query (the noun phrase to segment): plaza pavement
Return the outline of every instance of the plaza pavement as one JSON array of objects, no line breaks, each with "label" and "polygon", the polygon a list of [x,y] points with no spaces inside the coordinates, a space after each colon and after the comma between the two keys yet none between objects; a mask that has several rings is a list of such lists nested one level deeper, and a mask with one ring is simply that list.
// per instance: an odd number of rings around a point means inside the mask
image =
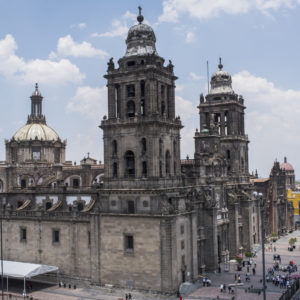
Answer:
[{"label": "plaza pavement", "polygon": [[[244,292],[250,287],[257,288],[262,288],[262,283],[260,282],[262,278],[262,260],[261,249],[253,260],[256,264],[256,275],[253,276],[250,268],[250,282],[245,283],[245,275],[247,271],[246,266],[240,271],[236,271],[231,267],[228,273],[224,271],[225,266],[221,264],[221,273],[208,273],[207,276],[212,282],[212,287],[203,287],[201,278],[196,284],[198,288],[189,295],[184,295],[183,298],[187,300],[200,299],[206,300],[213,299],[236,299],[250,300],[263,299],[262,292],[259,296],[257,293]],[[108,289],[97,287],[81,287],[79,283],[76,289],[63,288],[55,285],[41,286],[37,283],[34,283],[33,291],[28,295],[34,299],[45,300],[90,300],[118,300],[125,299],[125,294],[129,292],[128,290]],[[300,231],[294,231],[294,232],[280,238],[272,245],[277,247],[276,254],[281,254],[281,265],[287,265],[291,259],[300,267]],[[179,299],[174,296],[161,295],[150,293],[143,293],[135,291],[131,291],[133,299],[142,300],[156,300],[160,299],[165,300],[172,300]],[[220,285],[225,283],[227,285],[235,282],[235,274],[240,274],[243,285],[236,288],[234,295],[227,292],[220,292]],[[281,289],[275,286],[271,283],[266,283],[267,287],[267,300],[279,299],[285,288]],[[273,251],[265,251],[266,261],[266,270],[273,265]],[[291,237],[297,237],[296,248],[293,252],[288,251],[288,242]],[[14,295],[21,294],[21,290],[16,287],[9,292]],[[295,273],[299,274],[299,271]],[[270,244],[265,245],[269,246]]]}]

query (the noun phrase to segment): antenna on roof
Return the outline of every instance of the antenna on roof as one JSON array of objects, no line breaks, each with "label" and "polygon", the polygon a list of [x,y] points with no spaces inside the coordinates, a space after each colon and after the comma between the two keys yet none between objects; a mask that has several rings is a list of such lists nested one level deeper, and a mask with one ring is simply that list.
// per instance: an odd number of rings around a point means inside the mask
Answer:
[{"label": "antenna on roof", "polygon": [[207,93],[209,93],[209,63],[207,59]]}]

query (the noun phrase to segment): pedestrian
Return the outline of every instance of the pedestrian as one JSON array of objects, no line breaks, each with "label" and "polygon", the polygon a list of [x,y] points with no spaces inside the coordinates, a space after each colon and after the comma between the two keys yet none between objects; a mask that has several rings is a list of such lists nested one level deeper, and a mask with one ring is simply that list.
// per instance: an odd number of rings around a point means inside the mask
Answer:
[{"label": "pedestrian", "polygon": [[235,281],[237,281],[237,274],[235,272]]},{"label": "pedestrian", "polygon": [[206,277],[204,277],[203,280],[203,286],[207,285],[206,284]]},{"label": "pedestrian", "polygon": [[249,266],[247,266],[247,272],[249,272]]},{"label": "pedestrian", "polygon": [[226,284],[224,282],[223,287],[223,291],[226,292]]},{"label": "pedestrian", "polygon": [[128,300],[131,300],[132,298],[132,296],[130,292],[128,295]]},{"label": "pedestrian", "polygon": [[256,262],[254,262],[254,268],[256,268]]},{"label": "pedestrian", "polygon": [[128,294],[126,294],[125,297],[126,300],[128,300]]},{"label": "pedestrian", "polygon": [[254,267],[253,269],[252,267],[252,272],[254,276],[256,272]]},{"label": "pedestrian", "polygon": [[241,278],[239,274],[238,277],[238,283],[241,283]]},{"label": "pedestrian", "polygon": [[220,292],[223,292],[223,284],[221,284],[220,287]]}]

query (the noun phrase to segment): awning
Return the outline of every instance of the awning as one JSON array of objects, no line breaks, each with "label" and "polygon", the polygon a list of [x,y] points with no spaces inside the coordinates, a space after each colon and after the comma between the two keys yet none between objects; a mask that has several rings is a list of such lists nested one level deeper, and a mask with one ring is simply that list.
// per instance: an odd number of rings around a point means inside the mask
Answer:
[{"label": "awning", "polygon": [[[20,278],[30,278],[38,275],[43,274],[54,271],[58,271],[58,267],[54,266],[36,264],[19,262],[15,261],[7,261],[3,260],[3,276],[9,277]],[[2,274],[2,270],[1,259],[0,262],[0,274]]]}]

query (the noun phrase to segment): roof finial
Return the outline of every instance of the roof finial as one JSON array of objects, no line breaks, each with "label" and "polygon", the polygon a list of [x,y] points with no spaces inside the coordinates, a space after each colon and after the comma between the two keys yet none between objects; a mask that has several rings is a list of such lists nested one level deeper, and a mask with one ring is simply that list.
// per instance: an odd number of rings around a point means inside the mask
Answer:
[{"label": "roof finial", "polygon": [[222,70],[223,66],[222,64],[221,57],[219,59],[219,65],[218,66],[219,70]]},{"label": "roof finial", "polygon": [[38,91],[38,83],[35,83],[35,90]]},{"label": "roof finial", "polygon": [[137,20],[139,23],[140,24],[143,22],[144,18],[141,14],[141,10],[142,10],[141,6],[138,6],[139,12],[139,16],[138,14]]}]

